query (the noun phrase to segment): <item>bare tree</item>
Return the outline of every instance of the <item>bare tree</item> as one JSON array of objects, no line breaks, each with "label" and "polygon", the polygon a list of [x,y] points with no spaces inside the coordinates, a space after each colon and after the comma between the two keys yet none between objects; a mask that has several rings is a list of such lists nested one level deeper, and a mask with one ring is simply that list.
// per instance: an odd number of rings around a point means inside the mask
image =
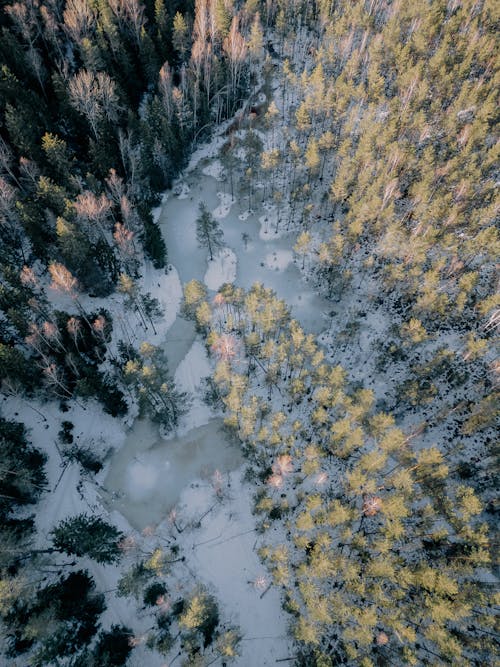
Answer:
[{"label": "bare tree", "polygon": [[140,43],[141,32],[146,22],[144,14],[144,5],[137,0],[109,0],[109,5],[112,11],[121,27],[129,30],[138,44]]},{"label": "bare tree", "polygon": [[105,194],[97,195],[90,191],[85,191],[76,198],[74,205],[78,219],[85,227],[90,239],[95,242],[99,236],[108,244],[108,240],[105,233],[109,232],[107,222],[111,213],[112,204]]},{"label": "bare tree", "polygon": [[62,10],[61,3],[56,0],[45,3],[40,6],[40,13],[42,20],[44,41],[52,47],[57,53],[59,57],[55,60],[55,64],[58,69],[60,74],[63,74],[66,57],[64,51],[65,41],[61,31],[62,20],[61,11]]},{"label": "bare tree", "polygon": [[[64,383],[64,379],[61,372],[58,368],[55,363],[50,363],[43,368],[43,372],[47,385],[54,388],[54,393],[58,396],[62,398],[69,398],[73,395],[70,390]],[[65,393],[61,394],[56,389],[60,389]]]},{"label": "bare tree", "polygon": [[127,190],[122,178],[117,174],[115,169],[110,169],[109,175],[106,181],[107,187],[112,199],[115,203],[119,204],[123,196],[126,196]]},{"label": "bare tree", "polygon": [[10,17],[28,47],[25,54],[33,72],[38,80],[41,90],[45,96],[45,70],[42,59],[36,45],[37,40],[42,36],[42,31],[38,13],[39,3],[34,0],[26,0],[28,1],[14,3],[5,7],[5,11]]},{"label": "bare tree", "polygon": [[4,232],[16,243],[21,253],[24,262],[25,261],[24,252],[24,245],[23,243],[24,237],[21,224],[16,209],[16,189],[9,184],[4,178],[0,177],[0,236]]},{"label": "bare tree", "polygon": [[12,170],[12,166],[14,159],[14,157],[10,148],[1,136],[0,138],[0,174],[7,174],[21,189],[21,185]]},{"label": "bare tree", "polygon": [[91,330],[92,326],[88,319],[85,311],[77,296],[78,285],[78,281],[65,266],[57,262],[51,262],[48,267],[51,279],[50,287],[55,290],[64,294],[66,294],[74,301],[78,308],[82,317]]},{"label": "bare tree", "polygon": [[116,223],[113,237],[120,254],[122,262],[124,266],[129,274],[134,274],[137,272],[138,262],[136,248],[134,241],[134,233],[121,223]]},{"label": "bare tree", "polygon": [[94,73],[87,70],[80,70],[69,82],[70,101],[76,110],[85,116],[90,125],[96,140],[99,135],[98,130],[99,122],[104,118],[114,122],[120,109],[115,83],[105,72]]},{"label": "bare tree", "polygon": [[139,144],[134,143],[131,131],[124,132],[120,129],[118,133],[120,154],[124,170],[127,176],[128,186],[130,196],[134,199],[140,194],[141,186],[139,179],[141,156],[141,149]]},{"label": "bare tree", "polygon": [[230,85],[228,89],[228,109],[232,109],[237,97],[237,93],[247,53],[247,46],[245,40],[238,29],[239,20],[237,16],[233,17],[230,31],[223,43],[223,49],[229,61],[230,77]]},{"label": "bare tree", "polygon": [[165,114],[167,120],[170,121],[174,112],[174,106],[172,88],[172,71],[167,60],[160,69],[158,86]]},{"label": "bare tree", "polygon": [[69,36],[77,43],[81,43],[82,38],[86,37],[92,30],[95,24],[96,17],[94,9],[87,0],[67,0],[66,7],[63,14],[64,20],[64,27]]}]

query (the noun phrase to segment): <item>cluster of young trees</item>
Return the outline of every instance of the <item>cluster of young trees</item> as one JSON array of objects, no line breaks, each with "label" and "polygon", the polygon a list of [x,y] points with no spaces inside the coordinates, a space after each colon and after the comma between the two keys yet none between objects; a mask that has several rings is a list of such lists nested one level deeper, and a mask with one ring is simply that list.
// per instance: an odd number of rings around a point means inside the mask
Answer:
[{"label": "cluster of young trees", "polygon": [[134,389],[137,395],[140,413],[142,415],[146,414],[161,425],[167,432],[177,427],[179,418],[187,411],[187,394],[176,389],[175,384],[168,371],[167,361],[164,351],[160,348],[144,342],[140,347],[138,352],[131,347],[124,347],[122,355],[123,361],[122,371],[124,383]]},{"label": "cluster of young trees", "polygon": [[[186,287],[186,304],[206,334],[207,346],[215,359],[214,384],[226,413],[225,425],[243,443],[259,486],[254,510],[261,516],[260,529],[265,532],[276,521],[282,521],[283,542],[271,530],[260,554],[272,573],[274,583],[283,589],[304,664],[414,664],[459,662],[481,665],[495,652],[493,597],[481,573],[491,565],[491,547],[481,501],[472,487],[465,484],[453,465],[453,448],[441,442],[428,446],[423,436],[426,426],[408,433],[396,426],[394,415],[376,409],[373,391],[351,385],[343,368],[330,364],[312,336],[305,333],[273,291],[257,283],[247,292],[225,284],[209,304],[201,286],[193,282]],[[414,337],[419,327],[411,327]]]},{"label": "cluster of young trees", "polygon": [[134,563],[118,582],[118,595],[133,597],[151,617],[153,624],[147,634],[137,638],[137,643],[145,643],[148,648],[153,649],[166,656],[177,650],[175,659],[181,657],[181,664],[186,667],[208,665],[220,658],[225,661],[238,656],[238,645],[241,638],[238,628],[222,623],[216,598],[202,585],[186,586],[180,583],[178,573],[173,569],[172,564],[185,561],[183,556],[179,557],[179,548],[175,544],[168,549],[157,547],[150,553],[148,558],[142,558]]},{"label": "cluster of young trees", "polygon": [[[361,299],[364,307],[382,306],[376,316],[393,320],[388,335],[360,358],[376,360],[377,384],[386,383],[386,392],[359,422],[347,413],[332,423],[329,401],[345,390],[315,375],[299,355],[299,373],[293,371],[295,353],[288,340],[278,341],[253,318],[250,330],[240,322],[245,297],[240,290],[227,287],[209,304],[200,285],[187,285],[185,304],[196,320],[218,362],[210,398],[227,409],[227,423],[257,458],[261,476],[274,491],[259,494],[257,506],[265,521],[282,517],[286,527],[300,526],[292,546],[272,548],[264,554],[278,582],[290,588],[289,610],[298,617],[297,638],[318,648],[304,651],[303,665],[348,659],[359,665],[381,661],[411,664],[462,660],[466,664],[483,664],[495,653],[495,637],[486,588],[475,584],[468,566],[488,566],[487,523],[495,519],[476,498],[482,495],[489,511],[495,483],[488,470],[498,415],[498,363],[495,359],[495,332],[498,327],[498,296],[495,264],[499,249],[495,190],[497,144],[495,134],[496,45],[494,35],[498,12],[491,2],[436,2],[425,13],[415,3],[293,3],[279,2],[269,16],[283,61],[277,114],[271,101],[257,128],[231,137],[221,154],[232,186],[236,175],[252,208],[257,190],[277,208],[275,231],[297,229],[296,251],[302,270],[314,271],[325,294],[355,313],[349,302]],[[300,520],[289,494],[293,471],[304,472],[321,487],[325,484],[339,514],[337,533],[323,532],[326,500],[318,501],[306,477]],[[422,423],[402,437],[395,433],[402,455],[379,450],[368,423],[383,408],[391,422]],[[332,321],[332,330],[339,330],[330,354],[360,356],[355,346],[363,322],[352,315],[341,332],[340,322]],[[277,429],[289,410],[302,416],[305,409],[311,424],[301,436],[305,453],[295,466],[292,421],[284,433]],[[380,548],[380,536],[394,505],[410,545]],[[397,612],[389,580],[358,580],[371,560],[392,561],[385,575],[398,582],[395,595],[407,611]],[[313,548],[327,573],[295,591],[297,567],[305,575],[314,562]],[[318,596],[327,578],[349,601],[326,595],[325,608],[318,612]],[[393,467],[409,475],[404,493],[384,483]],[[429,583],[419,572],[430,564],[448,577],[446,585]],[[324,461],[331,455],[350,462],[339,477]],[[428,456],[437,472],[423,474],[419,456]],[[371,615],[359,616],[369,594],[376,595]],[[272,412],[262,400],[265,385],[268,399],[284,404]],[[366,470],[353,464],[367,455],[377,460]],[[261,441],[278,448],[274,458],[259,447]],[[284,193],[285,213],[281,211],[274,192]],[[392,633],[379,622],[381,617],[393,620]],[[295,541],[307,550],[297,561]],[[360,484],[354,496],[347,476]],[[368,515],[362,508],[366,499],[374,505]],[[256,136],[257,151],[244,151]],[[258,374],[259,392],[249,378]],[[406,569],[408,560],[415,568],[410,577]],[[281,116],[281,128],[272,122]]]},{"label": "cluster of young trees", "polygon": [[351,284],[354,275],[375,279],[386,301],[395,293],[400,297],[394,305],[408,320],[414,316],[433,332],[441,326],[470,327],[473,320],[485,324],[499,306],[494,265],[500,246],[495,222],[499,211],[495,196],[497,145],[495,138],[497,74],[493,63],[499,51],[494,34],[498,13],[492,1],[451,3],[444,0],[434,0],[428,13],[410,1],[387,6],[385,2],[317,3],[281,1],[265,7],[264,23],[274,28],[274,41],[284,59],[279,65],[280,88],[275,92],[279,107],[271,101],[262,117],[266,137],[265,146],[252,129],[244,137],[232,135],[222,153],[233,189],[234,172],[239,172],[241,190],[248,193],[249,209],[255,202],[253,190],[260,181],[261,194],[276,204],[276,232],[285,225],[304,233],[300,251],[327,294],[338,298]]},{"label": "cluster of young trees", "polygon": [[[379,274],[387,295],[397,289],[410,313],[434,329],[445,321],[456,326],[466,318],[488,316],[498,304],[493,264],[500,248],[496,228],[495,169],[497,146],[494,137],[497,74],[493,65],[498,49],[494,35],[498,12],[494,3],[488,1],[452,3],[434,0],[428,12],[408,1],[389,6],[385,2],[319,3],[296,3],[280,2],[273,18],[285,58],[282,69],[281,112],[284,126],[295,130],[279,132],[276,149],[262,153],[262,166],[276,175],[279,187],[291,202],[291,216],[311,232],[310,249],[319,277],[332,295],[343,290],[355,273]],[[325,219],[333,224],[327,231]],[[368,249],[367,258],[359,248]]]}]

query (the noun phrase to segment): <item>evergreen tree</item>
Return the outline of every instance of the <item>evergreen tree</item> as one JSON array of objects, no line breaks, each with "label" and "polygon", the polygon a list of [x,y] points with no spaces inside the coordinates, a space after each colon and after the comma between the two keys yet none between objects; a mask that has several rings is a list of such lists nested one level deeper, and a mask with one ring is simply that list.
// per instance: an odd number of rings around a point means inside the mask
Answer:
[{"label": "evergreen tree", "polygon": [[200,247],[207,247],[209,251],[210,260],[213,260],[213,251],[218,248],[222,247],[223,233],[218,223],[213,216],[207,209],[204,203],[200,203],[199,208],[199,215],[196,221],[196,235]]},{"label": "evergreen tree", "polygon": [[99,615],[105,610],[104,595],[93,592],[96,585],[88,573],[80,570],[72,573],[56,582],[39,589],[35,594],[26,599],[19,597],[4,617],[9,631],[9,646],[8,653],[12,658],[31,649],[32,653],[31,661],[37,665],[51,665],[70,655],[76,658],[90,642],[97,631]]},{"label": "evergreen tree", "polygon": [[90,517],[84,514],[79,515],[63,521],[52,530],[54,547],[69,554],[80,556],[86,555],[100,563],[111,563],[117,560],[120,556],[119,542],[123,534],[113,526],[96,517]]}]

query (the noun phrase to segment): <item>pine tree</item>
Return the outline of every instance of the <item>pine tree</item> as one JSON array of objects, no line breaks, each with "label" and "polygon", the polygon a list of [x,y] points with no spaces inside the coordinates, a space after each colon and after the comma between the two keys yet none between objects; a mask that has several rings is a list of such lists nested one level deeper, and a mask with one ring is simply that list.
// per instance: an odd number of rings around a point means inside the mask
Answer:
[{"label": "pine tree", "polygon": [[61,551],[79,556],[87,556],[101,563],[112,563],[119,559],[121,554],[119,543],[122,537],[122,533],[110,524],[97,517],[91,517],[85,514],[80,514],[59,523],[52,531],[54,547]]},{"label": "pine tree", "polygon": [[172,42],[173,46],[179,54],[182,62],[184,60],[189,48],[189,44],[190,42],[188,26],[184,17],[180,12],[176,12],[173,21],[173,29]]},{"label": "pine tree", "polygon": [[222,247],[223,233],[218,223],[213,216],[207,209],[204,203],[200,203],[199,208],[199,215],[196,221],[196,235],[200,247],[207,247],[209,251],[210,260],[213,260],[213,251],[218,248]]}]

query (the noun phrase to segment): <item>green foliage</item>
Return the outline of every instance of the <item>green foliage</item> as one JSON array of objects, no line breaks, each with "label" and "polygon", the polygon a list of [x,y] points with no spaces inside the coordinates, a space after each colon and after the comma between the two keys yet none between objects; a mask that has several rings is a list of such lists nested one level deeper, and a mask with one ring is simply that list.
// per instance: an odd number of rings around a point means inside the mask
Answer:
[{"label": "green foliage", "polygon": [[223,242],[223,233],[218,223],[213,216],[207,209],[204,203],[200,203],[199,208],[199,215],[196,221],[196,234],[198,242],[201,247],[207,247],[209,251],[210,260],[213,260],[213,252],[222,246]]},{"label": "green foliage", "polygon": [[158,604],[158,599],[165,594],[167,590],[165,585],[161,583],[157,582],[152,584],[145,589],[143,598],[144,604],[150,606],[154,606]]},{"label": "green foliage", "polygon": [[16,505],[23,505],[36,502],[46,483],[44,468],[46,458],[44,454],[29,444],[26,429],[23,424],[0,417],[0,484],[2,488],[2,495],[0,499],[0,514],[5,518]]},{"label": "green foliage", "polygon": [[112,625],[110,630],[106,632],[102,631],[99,635],[97,642],[92,655],[95,667],[118,667],[125,665],[132,650],[130,641],[132,634],[131,630],[124,626]]},{"label": "green foliage", "polygon": [[213,639],[215,629],[219,622],[219,614],[216,599],[201,590],[195,592],[186,603],[183,611],[179,618],[179,623],[180,627],[187,631],[188,635],[192,634],[201,633],[203,640],[203,645],[205,648],[210,645]]},{"label": "green foliage", "polygon": [[140,411],[144,414],[149,414],[153,420],[160,423],[168,432],[177,426],[179,418],[187,409],[187,394],[176,389],[175,384],[168,371],[167,361],[163,350],[148,343],[143,343],[138,352],[129,349],[126,353],[122,369],[124,382],[135,389],[138,398]]},{"label": "green foliage", "polygon": [[53,664],[69,655],[77,656],[90,642],[97,631],[98,617],[105,609],[104,596],[94,592],[95,585],[88,573],[80,570],[72,573],[56,582],[38,590],[35,595],[27,599],[18,598],[4,617],[9,633],[9,646],[8,653],[11,658],[25,652],[29,649],[33,650],[31,664],[38,666]]},{"label": "green foliage", "polygon": [[[260,551],[275,584],[287,590],[287,608],[298,616],[292,625],[295,638],[319,664],[328,664],[329,657],[353,664],[368,664],[374,645],[380,652],[387,644],[404,660],[410,653],[419,655],[421,637],[432,643],[432,651],[446,660],[463,655],[464,642],[487,654],[470,624],[472,605],[482,605],[486,595],[475,568],[490,564],[487,527],[481,521],[482,506],[473,489],[457,483],[440,448],[410,445],[422,430],[406,437],[390,414],[374,412],[374,392],[347,382],[345,370],[327,364],[313,337],[306,334],[270,291],[257,284],[235,303],[232,290],[220,290],[209,313],[207,341],[216,355],[228,351],[216,367],[213,380],[225,407],[225,422],[247,447],[247,452],[263,484],[256,497],[255,511],[283,524],[290,537],[286,544],[278,544],[271,530],[268,538],[271,544]],[[451,357],[446,348],[437,348],[412,371],[423,382],[444,375]],[[278,391],[269,410],[262,409],[261,370]],[[203,614],[203,603],[195,597],[193,607],[185,611],[185,623],[195,624]],[[234,334],[233,307],[244,352],[236,356],[229,353]],[[301,406],[301,421],[290,415],[290,400]],[[198,310],[203,307],[202,294],[192,286]],[[331,473],[336,476],[335,493],[326,486]],[[335,648],[331,655],[320,651],[327,641]],[[260,528],[266,532],[273,524],[264,518]],[[411,326],[411,332],[421,336],[420,325]],[[415,393],[420,401],[424,395],[421,385]],[[418,618],[418,624],[410,624],[407,619]],[[463,642],[455,638],[459,627]],[[493,417],[490,405],[484,411]],[[219,342],[227,337],[224,349]]]},{"label": "green foliage", "polygon": [[0,417],[0,486],[2,490],[0,498],[0,571],[9,571],[15,573],[17,564],[23,557],[31,541],[34,525],[33,517],[20,517],[15,514],[19,507],[35,504],[46,487],[45,462],[47,457],[39,450],[29,443],[26,430],[23,424]]},{"label": "green foliage", "polygon": [[140,561],[132,566],[130,570],[125,573],[118,582],[118,590],[117,594],[122,597],[133,595],[137,600],[142,596],[143,590],[150,579],[154,574],[150,568],[146,567],[143,561]]},{"label": "green foliage", "polygon": [[165,267],[167,262],[166,245],[159,227],[148,219],[144,223],[144,246],[146,254],[152,262],[154,267],[158,269]]},{"label": "green foliage", "polygon": [[54,547],[69,554],[80,556],[86,555],[100,563],[112,563],[119,559],[121,554],[119,543],[123,535],[118,529],[97,517],[91,517],[84,514],[79,515],[62,521],[52,531]]}]

